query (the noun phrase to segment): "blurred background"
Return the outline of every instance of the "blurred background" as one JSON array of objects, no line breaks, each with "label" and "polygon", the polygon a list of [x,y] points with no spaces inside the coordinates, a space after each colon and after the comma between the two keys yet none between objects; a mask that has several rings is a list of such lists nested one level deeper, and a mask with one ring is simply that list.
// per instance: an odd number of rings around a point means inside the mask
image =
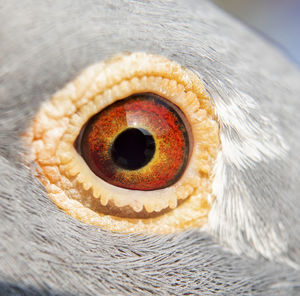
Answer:
[{"label": "blurred background", "polygon": [[213,0],[216,4],[254,29],[259,32],[274,43],[285,52],[286,55],[297,64],[300,69],[300,0]]}]

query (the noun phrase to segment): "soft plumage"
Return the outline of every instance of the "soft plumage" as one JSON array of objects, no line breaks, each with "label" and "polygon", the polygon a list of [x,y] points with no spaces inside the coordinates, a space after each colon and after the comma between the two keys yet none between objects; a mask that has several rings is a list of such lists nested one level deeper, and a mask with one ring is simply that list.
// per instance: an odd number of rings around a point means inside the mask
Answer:
[{"label": "soft plumage", "polygon": [[[188,294],[296,295],[299,291],[300,280],[299,219],[299,148],[300,143],[299,114],[300,74],[280,53],[250,31],[206,1],[111,2],[107,1],[3,1],[1,8],[1,64],[0,151],[1,155],[0,170],[0,294],[94,295],[99,294],[128,295],[173,294],[177,295]],[[216,199],[207,224],[204,229],[163,236],[122,235],[110,233],[74,220],[58,209],[50,200],[24,161],[23,148],[20,138],[41,104],[86,66],[123,51],[142,51],[159,54],[177,62],[199,74],[214,104],[220,122],[222,147],[218,160],[214,184]]]}]

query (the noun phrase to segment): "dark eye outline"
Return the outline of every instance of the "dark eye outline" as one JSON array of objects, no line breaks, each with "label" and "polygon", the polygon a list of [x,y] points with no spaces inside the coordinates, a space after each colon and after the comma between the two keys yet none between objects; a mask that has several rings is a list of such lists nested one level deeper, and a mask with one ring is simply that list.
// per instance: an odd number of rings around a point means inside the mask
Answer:
[{"label": "dark eye outline", "polygon": [[192,152],[193,139],[189,123],[179,108],[171,102],[153,93],[139,93],[120,100],[105,108],[88,120],[75,142],[75,148],[90,168],[98,177],[115,186],[132,190],[149,191],[163,189],[176,183],[181,177],[185,170]]},{"label": "dark eye outline", "polygon": [[[218,124],[215,119],[213,109],[200,81],[196,75],[177,64],[162,57],[141,53],[135,53],[115,57],[107,62],[91,66],[72,82],[59,92],[48,102],[43,106],[32,128],[28,133],[31,137],[35,160],[43,168],[40,177],[48,192],[50,198],[70,215],[90,224],[94,224],[113,231],[130,232],[147,232],[164,233],[182,229],[188,226],[200,227],[206,220],[212,199],[211,192],[211,182],[213,175],[213,164],[219,150],[219,133]],[[191,160],[185,172],[180,180],[172,186],[155,192],[155,196],[149,197],[152,192],[145,192],[141,195],[137,190],[137,195],[130,191],[107,184],[103,185],[98,177],[94,175],[74,148],[74,143],[82,127],[89,118],[113,102],[135,93],[153,92],[171,101],[182,110],[191,124],[195,143]],[[133,211],[149,213],[162,211],[168,208],[173,210],[152,219],[123,219],[94,212],[85,206],[91,204],[91,196],[95,200],[101,196],[101,205],[108,208],[117,207],[127,211],[129,206]],[[60,121],[60,130],[43,132],[43,122],[48,124],[47,117],[54,126],[56,121]],[[52,152],[52,157],[43,157],[46,153],[43,144],[43,139]],[[48,144],[45,135],[56,139],[53,143]],[[79,201],[85,197],[85,205]],[[186,200],[177,207],[178,201]],[[72,199],[68,198],[68,194],[72,194]],[[131,198],[130,204],[127,197]],[[73,192],[75,187],[77,192]],[[89,193],[89,197],[84,196]]]}]

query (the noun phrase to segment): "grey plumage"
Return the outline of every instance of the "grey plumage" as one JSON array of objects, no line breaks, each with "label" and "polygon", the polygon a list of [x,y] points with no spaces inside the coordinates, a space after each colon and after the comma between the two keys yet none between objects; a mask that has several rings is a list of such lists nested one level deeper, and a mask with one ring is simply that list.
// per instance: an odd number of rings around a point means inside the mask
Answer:
[{"label": "grey plumage", "polygon": [[[0,294],[21,294],[80,295],[111,294],[115,295],[186,294],[298,295],[300,280],[298,269],[300,263],[299,238],[299,144],[299,114],[300,74],[282,55],[251,32],[206,1],[197,2],[161,1],[154,2],[64,1],[41,1],[25,0],[20,3],[16,1],[1,1],[1,55],[0,160]],[[214,187],[217,198],[204,233],[196,230],[165,236],[118,235],[80,223],[57,209],[47,197],[41,186],[24,163],[20,138],[41,104],[86,66],[123,51],[144,51],[163,55],[199,73],[215,106],[220,121],[223,152],[216,168],[216,182]],[[232,147],[241,153],[230,154]],[[224,174],[217,174],[221,164]],[[240,117],[240,125],[233,121]]]}]

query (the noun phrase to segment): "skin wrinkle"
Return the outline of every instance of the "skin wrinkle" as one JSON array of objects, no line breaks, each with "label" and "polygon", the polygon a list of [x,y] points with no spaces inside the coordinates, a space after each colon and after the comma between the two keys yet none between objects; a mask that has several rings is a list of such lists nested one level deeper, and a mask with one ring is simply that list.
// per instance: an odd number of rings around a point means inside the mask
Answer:
[{"label": "skin wrinkle", "polygon": [[[299,72],[277,51],[206,1],[157,1],[149,3],[124,1],[113,5],[107,1],[39,1],[26,0],[20,1],[3,1],[1,9],[1,53],[3,58],[0,67],[1,82],[0,87],[0,256],[0,290],[9,295],[110,295],[181,295],[185,293],[192,295],[299,295],[300,273],[287,265],[299,262],[299,181],[299,112]],[[23,164],[22,147],[19,138],[42,103],[87,66],[123,51],[142,51],[162,55],[197,72],[203,81],[207,81],[206,87],[212,99],[232,103],[231,90],[248,95],[256,101],[258,113],[267,117],[290,150],[276,159],[264,158],[264,162],[254,162],[253,166],[243,172],[226,162],[226,171],[242,180],[249,195],[240,194],[235,182],[229,183],[225,191],[230,193],[220,204],[220,213],[211,234],[194,230],[166,236],[145,236],[113,234],[79,222],[60,211],[47,197],[41,185],[32,177],[32,172]],[[251,219],[260,216],[260,224],[253,223],[248,231],[265,243],[265,254],[248,239],[242,220],[236,219],[239,205],[247,212],[247,204],[252,206]],[[272,246],[272,238],[265,237],[264,225],[272,226],[278,240],[287,246],[278,252]],[[236,230],[233,242],[225,235]],[[218,89],[218,81],[225,78],[223,89]],[[226,213],[232,216],[229,220],[224,218]],[[226,245],[226,252],[220,245]],[[256,259],[248,259],[249,254]]]},{"label": "skin wrinkle", "polygon": [[[213,163],[219,149],[218,125],[211,114],[211,106],[201,83],[196,76],[175,63],[168,61],[164,58],[143,53],[135,53],[128,55],[119,55],[103,63],[91,66],[43,105],[33,121],[32,126],[26,134],[26,141],[32,149],[32,157],[40,166],[38,177],[46,188],[49,198],[59,207],[72,216],[86,223],[98,226],[107,230],[125,233],[136,232],[164,234],[191,227],[198,228],[207,222],[207,217],[210,207],[208,199],[212,200],[211,195],[211,187]],[[87,164],[74,148],[74,143],[83,126],[90,117],[119,98],[123,98],[133,93],[139,93],[145,91],[152,91],[163,96],[176,104],[187,117],[191,125],[194,141],[198,145],[194,147],[189,163],[182,178],[175,184],[159,191],[142,192],[119,188],[109,184],[93,174]],[[148,219],[136,219],[154,211],[158,212],[170,206],[170,211]],[[115,217],[114,208],[125,213],[125,206],[127,211],[132,212],[132,216],[120,218]],[[97,205],[103,205],[103,209],[97,210]],[[90,79],[96,82],[90,84]],[[168,77],[176,79],[171,81]],[[86,89],[85,84],[89,85]]]}]

